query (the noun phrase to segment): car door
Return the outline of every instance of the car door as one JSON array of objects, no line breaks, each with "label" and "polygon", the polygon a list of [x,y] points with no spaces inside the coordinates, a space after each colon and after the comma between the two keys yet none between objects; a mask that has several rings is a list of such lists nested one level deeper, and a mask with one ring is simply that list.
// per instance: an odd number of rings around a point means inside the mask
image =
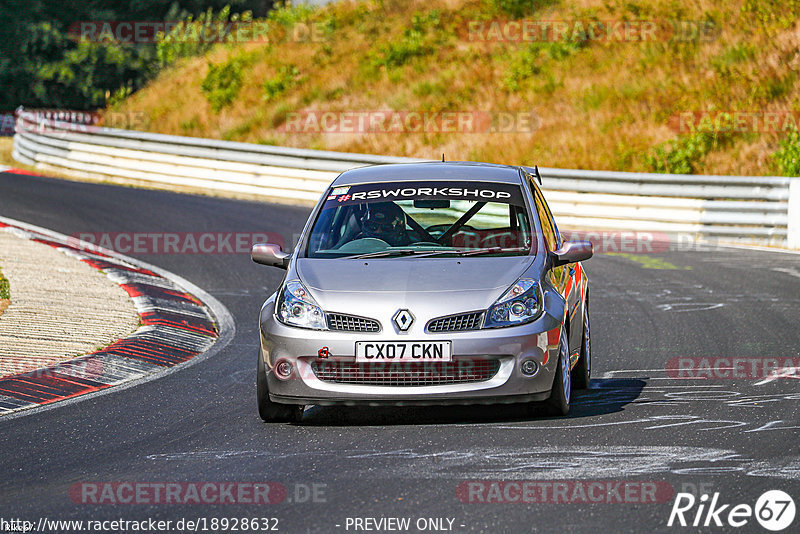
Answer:
[{"label": "car door", "polygon": [[[580,349],[582,334],[582,327],[581,318],[577,315],[580,309],[581,297],[578,282],[580,278],[580,264],[569,264],[552,269],[549,274],[551,281],[565,299],[567,304],[567,315],[570,325],[569,342],[571,365],[574,365],[578,358]],[[541,222],[545,242],[551,252],[561,248],[562,240],[551,211],[541,191],[536,184],[530,181],[534,196],[535,206]]]}]

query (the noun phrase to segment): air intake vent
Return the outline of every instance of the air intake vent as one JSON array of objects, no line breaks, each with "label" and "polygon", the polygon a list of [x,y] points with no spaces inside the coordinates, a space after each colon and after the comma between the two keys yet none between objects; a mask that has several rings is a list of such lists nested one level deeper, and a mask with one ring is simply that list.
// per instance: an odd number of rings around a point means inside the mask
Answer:
[{"label": "air intake vent", "polygon": [[382,329],[380,323],[376,320],[349,315],[336,313],[327,313],[328,326],[330,330],[338,331],[357,332],[378,332]]},{"label": "air intake vent", "polygon": [[500,367],[500,361],[496,359],[458,359],[450,362],[359,363],[331,360],[316,360],[311,363],[312,370],[320,381],[350,384],[402,387],[443,385],[488,381],[496,375]]},{"label": "air intake vent", "polygon": [[461,314],[432,319],[428,324],[426,329],[430,332],[441,332],[462,331],[475,330],[480,329],[483,317],[483,312],[473,312],[471,313]]}]

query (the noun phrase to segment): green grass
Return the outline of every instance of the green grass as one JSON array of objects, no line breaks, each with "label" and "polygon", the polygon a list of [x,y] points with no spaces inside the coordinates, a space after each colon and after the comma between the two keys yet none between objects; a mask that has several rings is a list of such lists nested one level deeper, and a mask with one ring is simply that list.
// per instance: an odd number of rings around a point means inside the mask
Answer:
[{"label": "green grass", "polygon": [[667,270],[692,270],[692,266],[678,266],[659,258],[650,256],[625,253],[607,253],[607,255],[612,256],[622,257],[638,264],[644,269]]},{"label": "green grass", "polygon": [[0,271],[0,299],[10,299],[10,285],[8,280],[3,276],[2,271]]},{"label": "green grass", "polygon": [[709,153],[731,143],[735,138],[735,133],[727,129],[720,131],[713,129],[703,129],[699,128],[690,133],[653,148],[645,157],[647,164],[652,172],[683,174],[692,174],[697,172],[701,161]]},{"label": "green grass", "polygon": [[204,79],[201,87],[213,111],[218,113],[223,108],[230,105],[238,95],[242,84],[242,65],[237,57],[227,62],[219,65],[209,63],[209,68],[208,73]]},{"label": "green grass", "polygon": [[784,175],[789,176],[800,176],[800,133],[793,131],[787,134],[785,138],[781,140],[778,150],[773,153],[773,160],[779,172]]},{"label": "green grass", "polygon": [[284,65],[278,68],[278,72],[274,77],[267,80],[263,83],[264,93],[264,101],[269,102],[275,100],[286,91],[292,87],[304,81],[295,65]]}]

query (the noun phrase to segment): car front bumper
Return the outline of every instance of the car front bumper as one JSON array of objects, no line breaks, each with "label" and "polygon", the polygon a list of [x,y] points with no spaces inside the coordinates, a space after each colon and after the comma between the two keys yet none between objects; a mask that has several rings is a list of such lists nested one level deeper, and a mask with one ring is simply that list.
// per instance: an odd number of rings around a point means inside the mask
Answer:
[{"label": "car front bumper", "polygon": [[[500,369],[487,380],[459,383],[444,383],[432,385],[380,385],[322,380],[311,367],[314,362],[333,365],[337,362],[349,364],[355,363],[355,341],[408,341],[410,337],[393,332],[367,333],[311,330],[287,326],[279,322],[274,315],[274,299],[265,302],[260,315],[260,356],[264,360],[271,401],[288,404],[401,405],[431,405],[511,403],[544,400],[550,395],[557,363],[561,320],[546,314],[530,324],[504,328],[426,334],[418,341],[452,341],[453,365],[469,365],[473,359],[498,360]],[[274,371],[275,363],[288,361],[294,368],[290,377],[280,379]],[[528,358],[536,361],[539,370],[533,377],[524,375],[519,366]],[[327,346],[328,357],[324,360],[318,356],[318,351]]]}]

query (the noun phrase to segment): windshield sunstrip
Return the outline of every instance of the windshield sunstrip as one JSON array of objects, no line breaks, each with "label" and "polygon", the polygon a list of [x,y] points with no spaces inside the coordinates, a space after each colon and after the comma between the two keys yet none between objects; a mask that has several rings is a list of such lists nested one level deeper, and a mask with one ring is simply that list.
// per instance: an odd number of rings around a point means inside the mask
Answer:
[{"label": "windshield sunstrip", "polygon": [[374,201],[409,200],[427,199],[434,200],[463,200],[500,202],[523,207],[524,203],[520,187],[514,184],[486,182],[473,183],[457,181],[449,182],[437,181],[435,182],[409,182],[375,183],[336,187],[332,189],[326,200],[326,204],[331,203],[356,203]]}]

